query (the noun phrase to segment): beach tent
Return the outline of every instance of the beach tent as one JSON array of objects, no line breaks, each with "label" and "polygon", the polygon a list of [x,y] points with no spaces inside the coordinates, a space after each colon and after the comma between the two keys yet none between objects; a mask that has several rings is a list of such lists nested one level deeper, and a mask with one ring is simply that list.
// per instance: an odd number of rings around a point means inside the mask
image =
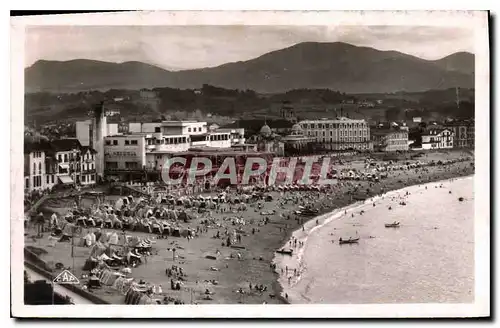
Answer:
[{"label": "beach tent", "polygon": [[100,256],[97,257],[97,260],[107,261],[112,260],[112,258],[108,256],[104,251]]},{"label": "beach tent", "polygon": [[139,237],[135,236],[127,235],[125,237],[125,241],[128,246],[133,247],[139,243],[140,242]]},{"label": "beach tent", "polygon": [[140,262],[141,260],[141,255],[135,253],[131,251],[129,251],[126,256],[127,262],[128,263],[136,262]]},{"label": "beach tent", "polygon": [[114,207],[116,209],[121,209],[124,203],[122,198],[120,198],[115,202]]},{"label": "beach tent", "polygon": [[193,203],[192,203],[191,199],[185,199],[184,202],[184,207],[188,208],[192,207]]},{"label": "beach tent", "polygon": [[105,232],[107,233],[102,233],[100,239],[99,237],[99,242],[103,243],[107,243],[109,240],[109,238],[111,234],[111,232]]},{"label": "beach tent", "polygon": [[85,236],[80,239],[83,240],[84,244],[82,246],[90,247],[91,246],[95,243],[96,236],[95,235],[93,232],[88,232]]},{"label": "beach tent", "polygon": [[172,236],[177,237],[181,237],[181,230],[178,228],[173,228],[172,232],[171,230]]},{"label": "beach tent", "polygon": [[118,234],[115,232],[113,232],[109,237],[108,242],[111,244],[118,244],[119,238],[118,239]]},{"label": "beach tent", "polygon": [[106,247],[100,242],[96,242],[92,248],[89,255],[89,258],[96,258],[102,254],[106,251]]},{"label": "beach tent", "polygon": [[171,230],[172,230],[171,226],[164,223],[163,226],[163,232],[161,232],[165,235],[171,235]]}]

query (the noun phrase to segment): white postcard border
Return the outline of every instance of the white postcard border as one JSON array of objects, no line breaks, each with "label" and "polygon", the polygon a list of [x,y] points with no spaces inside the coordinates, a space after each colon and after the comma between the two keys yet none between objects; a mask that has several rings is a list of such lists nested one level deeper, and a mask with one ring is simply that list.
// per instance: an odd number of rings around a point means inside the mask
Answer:
[{"label": "white postcard border", "polygon": [[[11,182],[11,247],[12,315],[22,317],[124,317],[159,318],[198,317],[249,317],[256,318],[279,317],[295,318],[330,317],[355,318],[366,317],[461,317],[489,315],[490,311],[490,248],[489,139],[489,49],[487,12],[380,12],[187,12],[165,13],[158,12],[107,14],[86,14],[82,16],[65,15],[46,17],[15,18],[11,20]],[[133,306],[119,305],[29,306],[23,305],[23,200],[23,155],[22,151],[24,83],[24,26],[30,25],[159,25],[167,23],[173,25],[306,25],[377,25],[474,26],[476,33],[476,117],[475,232],[475,304],[389,304],[351,305],[189,305]]]}]

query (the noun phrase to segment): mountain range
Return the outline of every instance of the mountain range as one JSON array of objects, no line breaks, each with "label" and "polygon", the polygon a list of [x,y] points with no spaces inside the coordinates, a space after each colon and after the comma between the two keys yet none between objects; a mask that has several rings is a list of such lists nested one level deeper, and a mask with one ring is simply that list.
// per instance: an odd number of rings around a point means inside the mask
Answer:
[{"label": "mountain range", "polygon": [[163,87],[186,89],[195,89],[207,84],[230,89],[248,89],[263,93],[276,93],[296,89],[332,89],[347,93],[384,93],[400,91],[423,91],[433,89],[444,89],[456,87],[474,88],[474,55],[466,52],[455,53],[439,60],[427,60],[395,51],[382,51],[367,47],[360,47],[340,42],[329,43],[305,42],[290,47],[268,53],[251,60],[229,63],[215,67],[176,71],[169,71],[153,65],[137,62],[114,63],[83,59],[64,61],[39,60],[31,66],[25,69],[25,92],[76,92],[89,90],[132,89]]}]

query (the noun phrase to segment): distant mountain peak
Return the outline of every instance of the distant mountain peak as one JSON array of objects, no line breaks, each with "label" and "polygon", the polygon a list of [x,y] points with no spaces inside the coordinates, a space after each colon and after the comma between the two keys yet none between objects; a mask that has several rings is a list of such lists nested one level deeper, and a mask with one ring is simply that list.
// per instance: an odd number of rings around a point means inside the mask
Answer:
[{"label": "distant mountain peak", "polygon": [[435,61],[430,61],[396,51],[382,51],[368,47],[357,46],[343,42],[301,42],[290,47],[270,52],[251,60],[234,62],[210,68],[170,71],[152,64],[138,61],[131,61],[116,63],[84,59],[78,59],[67,61],[56,61],[40,60],[25,70],[26,91],[30,92],[43,91],[73,92],[94,89],[103,90],[112,89],[133,89],[163,87],[190,89],[198,88],[205,84],[231,89],[252,90],[263,93],[283,92],[294,89],[330,89],[348,93],[380,93],[401,91],[420,91],[458,87],[470,88],[474,87],[474,55],[466,52],[455,53]]}]

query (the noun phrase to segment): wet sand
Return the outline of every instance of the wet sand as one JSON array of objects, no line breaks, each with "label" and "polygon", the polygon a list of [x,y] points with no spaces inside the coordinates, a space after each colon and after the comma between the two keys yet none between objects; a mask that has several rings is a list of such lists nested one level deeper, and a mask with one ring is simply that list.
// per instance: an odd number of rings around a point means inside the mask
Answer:
[{"label": "wet sand", "polygon": [[[273,201],[262,203],[262,208],[258,211],[253,204],[248,205],[246,210],[235,213],[216,213],[212,209],[210,217],[222,226],[213,226],[193,239],[171,237],[155,240],[153,254],[147,258],[147,262],[132,270],[132,277],[162,286],[163,294],[157,297],[169,296],[187,303],[221,304],[240,303],[250,304],[271,303],[282,303],[287,301],[280,297],[281,289],[278,280],[282,268],[278,267],[274,271],[272,264],[276,251],[290,239],[292,233],[309,219],[308,227],[315,226],[317,218],[309,217],[297,217],[291,214],[299,205],[309,203],[319,210],[318,216],[367,198],[411,185],[441,180],[474,174],[474,169],[470,161],[443,166],[435,166],[417,170],[387,172],[389,177],[377,183],[372,183],[365,181],[341,181],[332,193],[306,192],[291,191],[282,193],[273,192]],[[48,246],[49,242],[47,238],[35,240],[27,236],[24,244],[41,247],[46,250],[47,254],[40,256],[50,265],[60,262],[72,268],[71,243],[60,242],[54,247]],[[241,243],[235,245],[245,248],[237,249],[220,245],[226,238],[217,239],[212,237],[219,231],[222,236],[226,227],[231,231],[235,228],[227,217],[241,217],[245,220]],[[181,266],[186,275],[181,291],[170,290],[170,278],[166,276],[165,270],[173,265]],[[74,247],[75,258],[74,273],[80,276],[82,267],[90,252],[89,248]],[[113,303],[122,304],[124,296],[110,288],[104,287],[93,293]],[[248,289],[250,282],[254,286],[258,284],[268,288],[263,292]],[[200,225],[201,217],[184,225],[195,229]],[[204,300],[204,292],[208,288],[212,293],[212,300]],[[274,209],[279,213],[272,215],[261,215],[260,211],[269,211]],[[142,233],[127,232],[128,235],[138,235],[149,237],[154,235]],[[166,249],[177,248],[177,258],[173,259],[173,253]],[[207,259],[206,255],[215,256],[217,251],[221,253],[214,259]],[[270,221],[266,224],[262,223],[267,216]],[[216,280],[216,285],[205,281]],[[236,292],[240,287],[245,293]],[[424,157],[418,160],[429,160]],[[238,252],[242,258],[238,260]]]}]

